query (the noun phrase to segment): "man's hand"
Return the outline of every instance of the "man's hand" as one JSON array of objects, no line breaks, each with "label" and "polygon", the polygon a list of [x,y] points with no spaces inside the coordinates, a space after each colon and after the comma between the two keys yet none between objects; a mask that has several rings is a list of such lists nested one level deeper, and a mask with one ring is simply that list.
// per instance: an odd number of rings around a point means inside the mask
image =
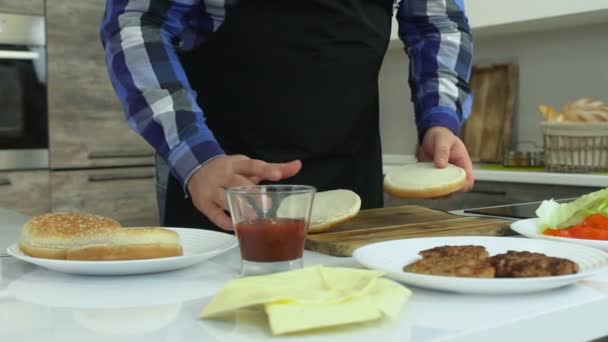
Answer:
[{"label": "man's hand", "polygon": [[446,167],[449,162],[464,169],[467,176],[467,183],[462,191],[469,191],[473,188],[474,180],[471,161],[467,150],[461,139],[452,133],[452,131],[444,127],[437,126],[430,128],[425,134],[421,146],[418,147],[417,157],[419,161],[434,161],[435,165],[440,168]]},{"label": "man's hand", "polygon": [[269,163],[259,160],[254,160],[242,155],[231,155],[218,157],[206,163],[193,174],[188,182],[187,187],[195,207],[209,218],[215,224],[225,230],[232,230],[233,226],[230,218],[225,212],[228,208],[226,189],[233,186],[244,186],[256,184],[263,180],[276,181],[293,176],[299,172],[302,166],[300,161],[294,161],[287,163]]}]

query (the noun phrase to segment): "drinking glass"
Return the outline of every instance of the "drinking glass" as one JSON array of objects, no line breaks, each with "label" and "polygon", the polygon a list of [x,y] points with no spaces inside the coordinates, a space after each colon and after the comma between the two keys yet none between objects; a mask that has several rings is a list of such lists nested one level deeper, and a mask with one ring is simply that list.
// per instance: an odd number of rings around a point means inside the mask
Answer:
[{"label": "drinking glass", "polygon": [[303,252],[309,225],[310,217],[315,191],[315,187],[303,185],[255,185],[251,186],[234,187],[227,189],[227,196],[232,220],[238,240],[241,257],[241,276],[258,275],[285,271],[303,267]]}]

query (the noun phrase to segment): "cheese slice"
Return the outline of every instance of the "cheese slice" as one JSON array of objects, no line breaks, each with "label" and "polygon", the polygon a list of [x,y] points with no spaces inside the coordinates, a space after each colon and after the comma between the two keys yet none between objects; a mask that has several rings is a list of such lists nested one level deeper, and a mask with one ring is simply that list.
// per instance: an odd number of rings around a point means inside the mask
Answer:
[{"label": "cheese slice", "polygon": [[228,283],[212,300],[204,309],[201,314],[202,318],[216,316],[242,308],[273,302],[306,303],[329,303],[347,299],[369,289],[371,281],[382,276],[384,272],[344,268],[332,268],[328,270],[319,265],[307,268],[261,276],[246,277],[234,280]]},{"label": "cheese slice", "polygon": [[376,279],[368,292],[362,295],[353,297],[347,300],[338,302],[318,304],[279,303],[270,303],[265,305],[268,316],[271,330],[274,335],[320,328],[376,320],[384,317],[395,319],[399,314],[404,304],[411,294],[408,289],[388,279]]},{"label": "cheese slice", "polygon": [[368,296],[372,301],[377,309],[390,319],[396,319],[399,315],[404,305],[411,295],[412,293],[409,289],[389,279],[379,278],[375,285],[371,290]]},{"label": "cheese slice", "polygon": [[266,311],[272,333],[276,335],[299,331],[321,328],[339,325],[356,323],[380,319],[382,316],[381,312],[377,309],[369,296],[361,296],[338,303],[318,304],[280,303],[272,303],[266,304]]},{"label": "cheese slice", "polygon": [[238,310],[263,305],[268,316],[272,334],[282,334],[292,332],[379,319],[383,317],[393,318],[397,316],[411,293],[408,289],[390,280],[381,278],[384,272],[352,268],[328,267],[318,266],[269,275],[240,278],[230,282],[221,290],[201,312],[200,318],[217,318]]}]

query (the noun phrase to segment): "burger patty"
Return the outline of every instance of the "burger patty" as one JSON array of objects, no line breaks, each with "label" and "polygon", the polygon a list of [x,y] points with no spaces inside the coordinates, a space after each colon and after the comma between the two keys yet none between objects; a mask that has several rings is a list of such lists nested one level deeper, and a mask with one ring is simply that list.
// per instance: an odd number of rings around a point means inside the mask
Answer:
[{"label": "burger patty", "polygon": [[452,276],[461,277],[469,277],[490,278],[494,277],[495,271],[492,265],[486,260],[478,260],[465,257],[451,257],[447,258],[436,258],[422,259],[408,265],[404,269],[405,271],[410,272],[434,275]]},{"label": "burger patty", "polygon": [[496,277],[536,277],[574,274],[578,272],[578,265],[570,260],[561,258],[547,256],[543,254],[524,251],[509,251],[506,253],[500,254],[490,257],[490,262],[496,270]]},{"label": "burger patty", "polygon": [[484,247],[468,245],[470,246],[444,246],[422,251],[419,253],[423,258],[411,264],[405,266],[404,271],[425,274],[464,277],[478,277],[489,278],[494,277],[495,270],[488,260],[488,254]]},{"label": "burger patty", "polygon": [[420,255],[424,258],[449,257],[465,257],[475,259],[486,259],[489,255],[485,248],[483,246],[465,245],[462,246],[445,246],[437,247],[419,252]]},{"label": "burger patty", "polygon": [[422,259],[404,266],[403,271],[433,275],[464,277],[491,278],[537,277],[573,274],[578,272],[578,265],[571,260],[547,256],[543,254],[524,251],[510,251],[490,257],[485,248],[481,246],[466,245],[462,246],[443,246],[425,250],[418,252]]}]

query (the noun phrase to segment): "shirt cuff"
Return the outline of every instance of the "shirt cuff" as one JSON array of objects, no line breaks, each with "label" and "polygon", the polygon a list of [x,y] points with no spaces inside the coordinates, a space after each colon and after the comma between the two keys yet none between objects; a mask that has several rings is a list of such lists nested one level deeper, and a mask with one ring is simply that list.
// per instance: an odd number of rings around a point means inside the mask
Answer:
[{"label": "shirt cuff", "polygon": [[425,114],[423,119],[417,124],[418,132],[418,138],[419,142],[421,142],[426,132],[431,128],[437,126],[445,127],[451,130],[456,136],[460,136],[461,130],[461,124],[457,117],[456,112],[450,108],[446,107],[439,107],[432,110]]},{"label": "shirt cuff", "polygon": [[183,141],[172,150],[169,156],[169,164],[171,169],[171,173],[176,177],[182,186],[187,198],[187,184],[191,176],[201,167],[207,162],[215,158],[225,154],[216,140],[204,140],[191,142],[187,141]]}]

